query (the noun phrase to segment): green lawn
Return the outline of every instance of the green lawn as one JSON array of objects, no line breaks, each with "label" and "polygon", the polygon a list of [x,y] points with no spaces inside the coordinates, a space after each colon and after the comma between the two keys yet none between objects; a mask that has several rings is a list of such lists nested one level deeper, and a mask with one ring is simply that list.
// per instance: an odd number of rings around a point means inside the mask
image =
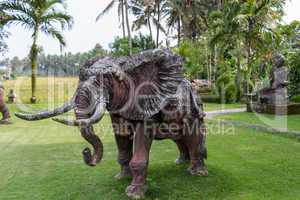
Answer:
[{"label": "green lawn", "polygon": [[209,103],[204,103],[204,109],[206,112],[209,111],[219,110],[230,109],[240,108],[244,108],[247,106],[244,104],[225,104]]},{"label": "green lawn", "polygon": [[[217,134],[217,128],[214,123],[210,123],[207,144],[209,152],[209,158],[207,162],[210,174],[207,178],[190,176],[186,171],[187,166],[176,166],[172,163],[178,154],[174,144],[170,141],[155,142],[152,148],[148,182],[148,199],[249,199],[299,199],[300,169],[299,157],[300,153],[299,141],[291,138],[266,134],[248,130],[225,126],[225,130],[228,130],[227,134]],[[87,167],[83,163],[80,152],[87,144],[81,137],[77,129],[63,126],[55,123],[50,120],[32,123],[14,119],[14,125],[0,127],[0,158],[1,162],[0,169],[0,199],[126,199],[124,191],[129,181],[115,181],[113,177],[119,169],[116,159],[116,147],[114,143],[108,116],[95,128],[104,142],[105,151],[104,158],[101,164],[94,168]],[[106,132],[101,131],[103,128]]]},{"label": "green lawn", "polygon": [[217,119],[221,119],[233,121],[238,121],[245,122],[250,124],[259,125],[263,125],[269,127],[283,129],[287,128],[288,130],[295,131],[300,131],[300,115],[279,116],[269,115],[270,114],[265,114],[251,113],[245,112],[243,113],[237,113],[231,114],[221,115],[214,117]]},{"label": "green lawn", "polygon": [[[292,199],[300,199],[299,189],[300,181],[300,145],[298,140],[293,138],[263,133],[248,129],[237,128],[228,126],[218,127],[211,120],[208,125],[209,132],[207,140],[208,154],[207,165],[210,173],[208,177],[192,177],[186,171],[187,165],[176,166],[173,162],[178,154],[173,141],[167,140],[154,143],[151,152],[148,183],[147,200],[157,199],[162,200],[168,199],[173,200],[226,199],[231,200]],[[13,118],[14,124],[9,126],[0,126],[0,199],[7,200],[13,199],[22,200],[42,199],[47,200],[63,200],[68,199],[77,200],[112,200],[127,199],[124,191],[130,180],[117,181],[113,178],[119,169],[116,159],[116,151],[109,118],[105,117],[95,128],[104,143],[104,159],[96,168],[90,168],[82,162],[81,151],[87,144],[81,136],[77,128],[67,127],[48,120],[37,122],[26,122]],[[16,111],[16,107],[11,104],[10,108],[12,112]],[[42,105],[37,105],[33,107],[44,107],[46,103],[41,101]],[[54,102],[59,102],[63,99],[59,99]]]}]

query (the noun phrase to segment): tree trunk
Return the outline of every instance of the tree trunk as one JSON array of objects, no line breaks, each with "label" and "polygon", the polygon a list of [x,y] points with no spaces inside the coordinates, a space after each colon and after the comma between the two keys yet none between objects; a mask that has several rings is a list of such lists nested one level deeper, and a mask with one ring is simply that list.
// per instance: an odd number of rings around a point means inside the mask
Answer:
[{"label": "tree trunk", "polygon": [[150,35],[150,37],[153,41],[153,36],[151,24],[150,18],[150,14],[148,13],[147,15],[147,19],[148,27]]},{"label": "tree trunk", "polygon": [[38,48],[36,42],[37,44],[37,31],[35,31],[35,33],[33,35],[33,42],[30,53],[31,69],[31,83],[32,95],[30,101],[32,103],[36,103],[37,98],[36,97],[36,86],[37,68],[37,64],[38,66],[37,60],[38,52]]},{"label": "tree trunk", "polygon": [[123,38],[125,38],[126,37],[125,24],[124,7],[124,0],[120,0],[121,6],[121,20],[122,20],[121,24],[122,24]]},{"label": "tree trunk", "polygon": [[[251,38],[253,30],[254,22],[250,17],[248,20],[248,32],[246,36],[246,47],[247,61],[247,65],[248,71],[252,71],[251,67],[252,63],[252,47]],[[251,92],[250,91],[249,87],[249,83],[248,82],[250,81],[247,81],[247,93]],[[251,74],[247,74],[250,76],[251,76]]]},{"label": "tree trunk", "polygon": [[237,95],[238,101],[240,101],[241,95],[241,88],[240,90],[241,86],[241,57],[240,53],[238,53],[237,58],[237,70],[236,79],[237,91]]},{"label": "tree trunk", "polygon": [[213,69],[213,81],[216,81],[217,77],[216,79],[218,64],[218,50],[216,46],[217,45],[214,45],[212,55],[213,53],[212,57]]},{"label": "tree trunk", "polygon": [[160,27],[159,29],[160,21],[160,0],[156,0],[157,10],[157,29],[156,44],[157,49],[159,46],[159,35]]},{"label": "tree trunk", "polygon": [[178,36],[177,40],[178,38],[177,45],[179,47],[180,47],[181,37],[181,24],[180,17],[178,17],[178,22],[177,20],[178,25],[177,30],[178,35],[177,38]]},{"label": "tree trunk", "polygon": [[128,1],[126,0],[124,0],[125,6],[126,23],[127,27],[128,35],[128,41],[129,51],[129,55],[132,55],[132,43],[131,32],[130,28],[129,15]]}]

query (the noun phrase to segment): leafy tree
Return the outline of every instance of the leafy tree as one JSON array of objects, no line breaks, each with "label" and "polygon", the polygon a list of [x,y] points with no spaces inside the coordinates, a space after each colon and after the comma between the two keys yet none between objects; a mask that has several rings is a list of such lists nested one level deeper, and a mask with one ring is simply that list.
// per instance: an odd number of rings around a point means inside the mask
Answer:
[{"label": "leafy tree", "polygon": [[32,93],[31,102],[34,103],[36,102],[36,98],[35,94],[36,88],[36,78],[38,65],[37,61],[39,50],[37,43],[40,32],[50,36],[59,41],[60,45],[65,46],[66,43],[62,34],[61,31],[67,28],[71,28],[72,22],[72,17],[65,12],[61,9],[59,7],[65,8],[64,0],[26,0],[20,1],[16,0],[12,1],[6,0],[0,3],[0,10],[3,10],[7,16],[5,19],[1,20],[1,25],[20,25],[27,29],[32,30],[32,37],[33,41],[30,52],[30,56],[32,75]]},{"label": "leafy tree", "polygon": [[[134,53],[138,53],[142,51],[155,48],[155,43],[151,37],[149,36],[145,36],[140,33],[139,35],[134,37],[132,41],[133,46],[132,51]],[[111,50],[111,54],[114,56],[123,56],[130,55],[128,44],[128,38],[120,38],[118,36],[110,46]]]},{"label": "leafy tree", "polygon": [[289,80],[290,81],[289,90],[290,95],[293,96],[299,94],[300,94],[300,49],[299,49],[294,53],[289,55],[289,59],[288,57],[290,67]]},{"label": "leafy tree", "polygon": [[[8,49],[6,42],[5,44],[5,40],[8,36],[8,34],[4,29],[3,27],[0,23],[0,55],[5,53],[7,51],[7,47]],[[5,18],[6,17],[4,12],[2,11],[0,11],[0,21],[4,20]]]},{"label": "leafy tree", "polygon": [[205,66],[206,65],[205,60],[206,62],[204,51],[203,53],[201,46],[203,45],[199,42],[194,43],[192,42],[186,41],[182,43],[178,49],[178,54],[182,56],[184,59],[184,63],[185,75],[190,79],[202,78],[206,78],[207,77],[207,73],[205,71],[203,66]]},{"label": "leafy tree", "polygon": [[23,66],[22,60],[18,59],[20,58],[16,56],[14,57],[10,60],[10,65],[12,69],[12,72],[15,74],[20,74],[20,73],[22,69],[21,70],[22,64]]},{"label": "leafy tree", "polygon": [[[272,52],[274,52],[276,48],[276,39],[277,35],[273,32],[272,26],[279,22],[283,14],[283,10],[284,0],[263,0],[259,1],[249,0],[239,0],[237,1],[228,1],[222,3],[221,9],[211,14],[211,27],[210,31],[212,34],[211,43],[218,46],[220,50],[219,61],[224,59],[224,54],[229,52],[233,56],[236,58],[236,84],[241,85],[241,80],[242,70],[246,70],[248,74],[243,78],[248,84],[247,91],[243,91],[248,93],[250,90],[249,74],[254,79],[261,76],[261,66],[265,66],[260,62],[266,63],[272,56]],[[242,68],[244,58],[246,59],[244,67]],[[254,68],[258,66],[258,70]]]},{"label": "leafy tree", "polygon": [[6,43],[5,42],[5,38],[9,37],[8,36],[7,32],[2,28],[0,26],[0,55],[5,53],[7,51],[7,47],[8,48]]},{"label": "leafy tree", "polygon": [[153,38],[152,24],[154,23],[155,25],[155,20],[156,20],[154,15],[155,11],[155,6],[154,1],[150,1],[136,0],[137,1],[133,1],[130,7],[130,8],[132,12],[135,17],[132,27],[133,30],[140,30],[142,26],[146,26],[148,28],[149,32],[151,38]]}]

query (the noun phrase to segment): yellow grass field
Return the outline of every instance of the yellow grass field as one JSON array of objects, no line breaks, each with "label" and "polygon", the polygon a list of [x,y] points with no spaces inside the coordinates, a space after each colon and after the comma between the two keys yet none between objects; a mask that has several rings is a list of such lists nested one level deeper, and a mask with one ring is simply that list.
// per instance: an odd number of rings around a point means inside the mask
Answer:
[{"label": "yellow grass field", "polygon": [[[78,78],[76,77],[38,77],[37,80],[37,88],[36,95],[38,99],[38,104],[53,103],[61,103],[67,100],[72,97],[77,86]],[[18,103],[23,103],[25,104],[29,102],[31,95],[31,81],[30,77],[19,77],[15,80],[4,81],[4,85],[6,94],[6,96],[10,89],[13,89],[17,95],[17,99]]]}]

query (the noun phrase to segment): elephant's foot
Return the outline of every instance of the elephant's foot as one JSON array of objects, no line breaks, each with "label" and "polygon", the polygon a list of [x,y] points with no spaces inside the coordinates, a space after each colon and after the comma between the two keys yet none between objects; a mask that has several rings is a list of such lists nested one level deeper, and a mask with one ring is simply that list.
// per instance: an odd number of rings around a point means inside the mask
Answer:
[{"label": "elephant's foot", "polygon": [[184,156],[180,156],[175,160],[175,164],[178,165],[188,163],[190,161],[189,158],[183,157]]},{"label": "elephant's foot", "polygon": [[125,166],[127,167],[122,167],[121,171],[115,176],[115,179],[119,180],[131,178],[132,176],[131,170],[129,166]]},{"label": "elephant's foot", "polygon": [[191,175],[200,176],[204,176],[204,177],[208,176],[208,172],[207,167],[203,164],[197,164],[195,165],[194,165],[188,168],[188,172],[189,171]]},{"label": "elephant's foot", "polygon": [[129,185],[126,189],[126,193],[129,198],[134,199],[143,199],[145,195],[145,189],[144,185]]}]

